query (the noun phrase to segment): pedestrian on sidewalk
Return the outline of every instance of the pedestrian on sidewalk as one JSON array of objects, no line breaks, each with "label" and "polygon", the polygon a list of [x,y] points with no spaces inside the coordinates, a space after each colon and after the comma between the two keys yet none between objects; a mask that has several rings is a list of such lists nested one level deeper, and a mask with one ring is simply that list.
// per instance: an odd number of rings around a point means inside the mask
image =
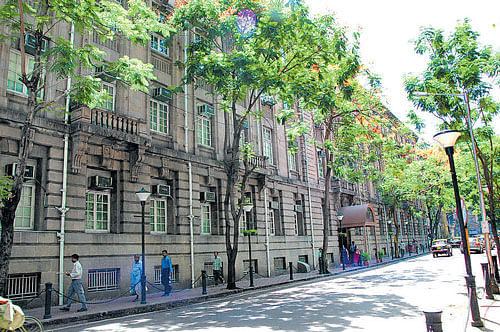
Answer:
[{"label": "pedestrian on sidewalk", "polygon": [[319,268],[319,273],[322,274],[324,273],[323,255],[323,248],[319,248],[318,254]]},{"label": "pedestrian on sidewalk", "polygon": [[140,257],[137,253],[135,256],[134,254],[134,261],[131,273],[131,282],[130,291],[131,295],[136,295],[136,297],[133,301],[137,301],[142,291],[142,287],[141,280],[142,270],[143,266],[141,260],[140,262]]},{"label": "pedestrian on sidewalk", "polygon": [[350,261],[351,266],[354,262],[354,256],[357,250],[357,247],[354,241],[353,240],[349,248],[350,260]]},{"label": "pedestrian on sidewalk", "polygon": [[79,300],[82,304],[81,308],[76,311],[83,312],[88,310],[82,282],[82,277],[83,271],[81,263],[79,261],[79,255],[74,254],[71,256],[73,264],[72,272],[66,272],[66,275],[70,277],[72,280],[70,287],[69,287],[67,296],[68,300],[66,305],[60,308],[61,311],[69,311],[71,304],[73,300],[73,296],[76,294]]},{"label": "pedestrian on sidewalk", "polygon": [[353,256],[354,256],[353,260],[353,264],[356,266],[360,266],[362,265],[361,258],[360,260],[361,253],[359,249],[356,249],[356,250]]},{"label": "pedestrian on sidewalk", "polygon": [[218,252],[214,252],[214,256],[212,268],[213,268],[213,274],[215,285],[218,285],[219,279],[222,284],[225,282],[224,281],[222,277],[222,259],[218,256]]},{"label": "pedestrian on sidewalk", "polygon": [[344,245],[342,248],[342,264],[343,270],[345,270],[345,266],[350,264],[349,258],[349,254],[347,249]]},{"label": "pedestrian on sidewalk", "polygon": [[167,250],[163,250],[162,253],[163,257],[161,263],[161,282],[164,287],[164,294],[161,296],[169,296],[170,293],[172,288],[170,285],[172,272],[172,265],[170,257],[168,255]]}]

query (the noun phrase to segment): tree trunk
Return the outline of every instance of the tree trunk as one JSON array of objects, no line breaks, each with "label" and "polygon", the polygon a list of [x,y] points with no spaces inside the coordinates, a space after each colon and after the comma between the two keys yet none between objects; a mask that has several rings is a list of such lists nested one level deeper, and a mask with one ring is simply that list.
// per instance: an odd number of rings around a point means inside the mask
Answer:
[{"label": "tree trunk", "polygon": [[[330,203],[330,194],[331,172],[331,168],[326,165],[323,166],[326,166],[325,183],[323,204],[322,208],[323,216],[323,237],[322,256],[322,260],[319,262],[323,265],[320,268],[320,272],[329,273],[328,268],[327,259],[327,255],[329,235],[329,231],[331,218]],[[328,151],[327,154],[331,154]]]},{"label": "tree trunk", "polygon": [[399,258],[399,247],[398,243],[399,237],[399,232],[400,230],[399,225],[398,208],[397,210],[398,205],[398,201],[396,200],[394,204],[394,219],[395,231],[394,239],[395,251],[395,257],[398,258]]}]

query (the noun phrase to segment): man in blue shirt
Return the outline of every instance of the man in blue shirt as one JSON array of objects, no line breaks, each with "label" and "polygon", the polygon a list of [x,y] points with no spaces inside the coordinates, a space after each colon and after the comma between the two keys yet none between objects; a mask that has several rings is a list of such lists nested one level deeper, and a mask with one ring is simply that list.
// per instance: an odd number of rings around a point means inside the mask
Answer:
[{"label": "man in blue shirt", "polygon": [[170,281],[172,273],[172,265],[170,257],[167,254],[167,250],[163,250],[162,253],[163,257],[161,263],[161,283],[163,284],[164,288],[164,292],[163,296],[168,296],[170,293],[172,288],[170,285]]}]

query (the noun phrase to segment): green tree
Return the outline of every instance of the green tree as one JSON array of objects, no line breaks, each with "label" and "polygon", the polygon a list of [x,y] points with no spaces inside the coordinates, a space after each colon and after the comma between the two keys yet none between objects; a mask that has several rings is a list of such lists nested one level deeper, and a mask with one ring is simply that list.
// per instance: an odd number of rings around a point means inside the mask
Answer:
[{"label": "green tree", "polygon": [[[489,221],[500,258],[500,248],[497,232],[497,221],[495,213],[498,205],[498,189],[495,171],[499,152],[492,125],[492,118],[499,113],[500,105],[490,94],[492,87],[500,83],[500,53],[494,51],[492,47],[481,45],[478,40],[479,34],[471,28],[470,21],[466,19],[458,24],[451,35],[446,36],[442,30],[432,28],[423,28],[415,43],[415,51],[429,59],[426,70],[418,75],[406,77],[405,83],[408,96],[418,110],[430,113],[443,121],[442,128],[462,130],[464,138],[460,141],[470,145],[469,125],[467,121],[467,107],[471,108],[471,116],[474,127],[476,143],[476,152],[479,160],[481,177],[488,188]],[[432,95],[424,98],[418,97],[417,91],[444,95]]]},{"label": "green tree", "polygon": [[[68,99],[94,107],[109,97],[100,87],[101,80],[93,74],[84,74],[89,71],[94,72],[95,67],[105,64],[105,52],[96,47],[86,44],[80,47],[57,35],[56,27],[74,27],[77,33],[95,32],[102,40],[114,39],[118,36],[146,45],[152,31],[168,36],[172,29],[169,25],[160,22],[160,17],[142,0],[128,0],[126,9],[116,1],[75,0],[37,0],[33,1],[5,0],[0,8],[0,22],[4,28],[2,38],[19,42],[21,57],[21,74],[18,82],[26,88],[28,96],[24,122],[21,128],[21,137],[18,147],[17,164],[8,195],[1,195],[0,213],[1,227],[0,264],[0,294],[5,295],[9,264],[13,242],[15,213],[20,200],[24,174],[36,129],[33,125],[35,119],[42,111],[58,111],[57,104]],[[149,79],[154,78],[152,65],[143,63],[140,60],[124,56],[114,62],[106,64],[105,70],[108,74],[116,76],[118,80],[132,89],[147,92]],[[51,99],[44,99],[43,91],[68,78],[72,79],[72,88],[61,93]],[[33,67],[28,67],[28,57],[24,41],[28,35],[32,45]],[[56,82],[45,82],[46,73],[53,73],[57,77]]]},{"label": "green tree", "polygon": [[[249,142],[240,143],[243,126],[251,114],[258,119],[262,116],[262,111],[255,106],[262,95],[273,96],[291,88],[292,84],[304,78],[299,75],[312,66],[319,53],[325,57],[324,48],[332,49],[319,26],[328,26],[315,19],[310,19],[307,8],[294,2],[290,9],[279,1],[237,0],[226,0],[217,2],[206,0],[192,0],[177,9],[173,18],[174,25],[180,30],[198,28],[200,32],[196,41],[189,46],[186,67],[187,72],[186,81],[191,82],[199,79],[214,87],[214,94],[221,100],[220,109],[224,115],[224,169],[226,177],[226,190],[224,198],[225,230],[226,249],[228,258],[228,289],[236,288],[235,266],[238,249],[238,227],[243,212],[241,203],[246,199],[245,193],[249,178],[258,165],[254,160],[254,145]],[[248,25],[244,22],[255,23]]]}]

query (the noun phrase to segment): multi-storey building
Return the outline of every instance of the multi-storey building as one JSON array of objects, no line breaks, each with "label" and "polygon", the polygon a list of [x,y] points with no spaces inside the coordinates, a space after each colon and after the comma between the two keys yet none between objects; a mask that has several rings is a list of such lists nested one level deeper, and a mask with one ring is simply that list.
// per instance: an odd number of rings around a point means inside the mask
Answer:
[{"label": "multi-storey building", "polygon": [[[109,62],[127,54],[153,64],[156,80],[152,82],[150,94],[132,91],[115,81],[113,77],[102,74],[102,87],[111,97],[95,109],[72,104],[70,117],[66,119],[55,113],[40,113],[35,122],[34,143],[28,163],[22,197],[17,210],[9,283],[11,298],[32,297],[43,283],[50,281],[61,290],[60,273],[71,268],[70,254],[79,253],[84,269],[84,284],[90,298],[109,296],[128,287],[133,255],[141,251],[141,232],[140,203],[134,193],[143,188],[153,193],[147,203],[148,221],[146,240],[146,273],[150,281],[158,281],[161,249],[168,249],[174,265],[174,281],[187,288],[203,269],[209,268],[213,251],[225,252],[224,227],[222,208],[225,179],[222,166],[224,129],[222,115],[218,110],[218,100],[210,92],[211,87],[200,83],[187,86],[183,93],[171,95],[165,87],[180,84],[183,73],[173,63],[184,60],[185,35],[175,35],[169,45],[161,35],[153,35],[147,48],[120,38],[103,42],[90,31],[75,37],[75,45],[90,44],[106,50]],[[261,119],[250,118],[244,131],[245,140],[255,142],[256,156],[251,161],[259,166],[250,181],[247,195],[255,207],[243,217],[237,267],[237,273],[240,277],[248,267],[247,239],[242,232],[246,226],[259,231],[252,239],[255,272],[265,276],[283,272],[287,262],[304,261],[316,267],[322,231],[323,172],[321,165],[322,152],[302,138],[298,142],[298,154],[288,154],[284,126],[276,122],[274,115],[277,105],[264,98],[257,107],[265,111]],[[14,166],[27,102],[26,88],[17,80],[20,70],[19,40],[11,44],[4,42],[0,50],[0,57],[5,66],[0,67],[0,170],[10,175]],[[341,206],[370,204],[372,231],[365,238],[359,226],[340,232],[338,218],[332,218],[328,260],[339,263],[339,245],[345,233],[360,246],[367,238],[366,246],[388,252],[387,232],[381,200],[372,183],[353,184],[337,178],[332,183],[332,215],[336,217]],[[65,82],[47,85],[42,98],[52,98],[65,88]],[[57,31],[62,38],[69,38],[70,28],[62,25]],[[54,74],[47,72],[44,82],[55,82]],[[189,40],[197,37],[191,32]]]}]

